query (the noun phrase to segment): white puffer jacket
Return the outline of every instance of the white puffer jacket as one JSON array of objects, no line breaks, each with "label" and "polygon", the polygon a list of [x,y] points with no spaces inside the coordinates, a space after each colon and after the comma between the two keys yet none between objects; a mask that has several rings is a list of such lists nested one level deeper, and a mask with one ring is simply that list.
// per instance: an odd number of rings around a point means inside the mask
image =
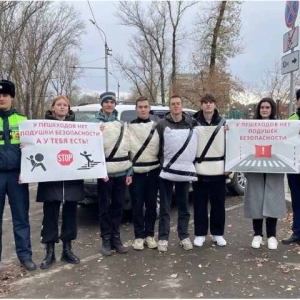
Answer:
[{"label": "white puffer jacket", "polygon": [[[216,161],[203,161],[200,163],[196,162],[195,165],[197,174],[202,175],[206,175],[210,176],[217,175],[224,175],[224,159]],[[204,158],[217,158],[224,157],[225,153],[224,127],[221,127],[214,139],[214,140],[206,154]],[[198,126],[194,128],[198,133],[198,140],[197,157],[200,157],[206,145],[217,126]]]},{"label": "white puffer jacket", "polygon": [[105,123],[104,131],[103,132],[103,136],[104,150],[106,159],[108,158],[115,146],[117,142],[121,132],[121,126],[124,126],[124,133],[121,142],[117,151],[113,157],[112,160],[120,158],[128,158],[123,161],[106,161],[107,170],[108,174],[113,174],[124,171],[129,169],[133,165],[129,159],[130,143],[130,135],[128,125],[127,123],[122,123],[118,121],[114,121]]},{"label": "white puffer jacket", "polygon": [[[157,131],[155,130],[151,139],[149,143],[137,160],[133,165],[134,172],[139,173],[145,173],[155,169],[159,167],[158,153],[159,151],[159,137]],[[130,134],[130,155],[132,160],[140,149],[148,137],[153,126],[154,122],[150,122],[146,123],[139,123],[129,124]],[[143,163],[153,163],[153,165],[145,166],[138,166]]]},{"label": "white puffer jacket", "polygon": [[[191,139],[189,143],[181,155],[177,159],[170,167],[170,171],[163,169],[160,174],[160,177],[167,180],[179,182],[190,181],[197,181],[196,170],[193,162],[196,156],[198,138],[198,134],[196,130],[192,129],[193,133]],[[190,129],[170,129],[168,126],[164,131],[164,158],[163,167],[165,168],[169,162],[184,144],[189,134]]]}]

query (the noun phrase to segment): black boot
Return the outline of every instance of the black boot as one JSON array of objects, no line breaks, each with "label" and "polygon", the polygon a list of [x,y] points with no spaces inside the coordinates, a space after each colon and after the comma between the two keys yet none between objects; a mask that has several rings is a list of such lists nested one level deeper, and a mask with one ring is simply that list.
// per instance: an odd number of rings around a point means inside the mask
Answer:
[{"label": "black boot", "polygon": [[63,242],[63,249],[61,259],[61,261],[64,261],[71,264],[78,264],[80,263],[80,259],[76,256],[73,253],[71,249],[71,241],[67,241]]},{"label": "black boot", "polygon": [[109,238],[108,239],[106,238],[102,238],[102,243],[101,254],[104,256],[110,256],[111,254],[111,242]]},{"label": "black boot", "polygon": [[126,247],[124,247],[122,243],[119,235],[113,235],[111,239],[111,246],[112,250],[116,250],[116,252],[120,253],[118,254],[123,254],[127,253],[127,251]]},{"label": "black boot", "polygon": [[50,267],[56,260],[55,255],[55,242],[50,242],[46,243],[46,255],[40,266],[41,269],[46,269]]}]

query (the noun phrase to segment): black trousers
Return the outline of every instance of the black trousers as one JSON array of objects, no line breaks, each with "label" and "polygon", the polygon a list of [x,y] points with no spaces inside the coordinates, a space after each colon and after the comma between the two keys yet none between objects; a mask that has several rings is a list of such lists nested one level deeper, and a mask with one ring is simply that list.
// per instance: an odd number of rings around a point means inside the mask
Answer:
[{"label": "black trousers", "polygon": [[293,233],[295,236],[300,237],[300,175],[298,174],[287,174],[288,182],[291,193],[291,198],[293,214],[293,220],[292,229]]},{"label": "black trousers", "polygon": [[30,234],[29,213],[29,195],[28,184],[18,184],[19,175],[20,171],[0,171],[0,260],[1,262],[2,244],[2,231],[3,213],[5,205],[5,196],[7,195],[11,211],[16,252],[19,260],[23,261],[31,259],[32,255]]},{"label": "black trousers", "polygon": [[[276,232],[277,218],[266,217],[266,228],[267,238],[274,237],[276,237]],[[263,236],[263,219],[253,219],[253,224],[254,236],[258,235]]]},{"label": "black trousers", "polygon": [[70,201],[66,201],[62,206],[62,220],[61,233],[59,237],[58,229],[59,213],[61,202],[59,201],[53,201],[49,202],[43,202],[43,217],[41,235],[41,242],[44,244],[49,242],[53,242],[58,243],[60,238],[64,242],[68,241],[75,240],[77,236],[77,202]]},{"label": "black trousers", "polygon": [[[158,168],[146,173],[134,173],[132,183],[130,187],[130,192],[132,204],[133,214],[133,221],[135,238],[144,238],[149,236],[153,237],[156,218],[157,195],[159,186],[159,174],[160,170]],[[144,211],[144,205],[145,207],[145,214]]]},{"label": "black trousers", "polygon": [[113,236],[120,236],[120,226],[122,218],[123,208],[123,204],[125,200],[126,182],[126,175],[118,177],[109,177],[109,181],[105,182],[101,179],[97,180],[98,197],[99,203],[99,219],[100,223],[101,237],[105,239],[109,239]]},{"label": "black trousers", "polygon": [[193,182],[194,210],[194,227],[196,236],[206,236],[208,232],[208,202],[210,199],[210,204],[211,208],[210,213],[210,231],[212,235],[224,235],[225,219],[225,200],[226,196],[225,175],[224,179],[212,181],[203,181],[198,178],[198,182]]},{"label": "black trousers", "polygon": [[189,209],[188,200],[189,188],[190,182],[175,182],[160,178],[160,208],[159,231],[159,240],[168,240],[170,231],[170,210],[173,192],[173,188],[175,184],[175,200],[177,205],[178,211],[177,230],[179,239],[182,240],[189,237],[188,228],[190,216]]}]

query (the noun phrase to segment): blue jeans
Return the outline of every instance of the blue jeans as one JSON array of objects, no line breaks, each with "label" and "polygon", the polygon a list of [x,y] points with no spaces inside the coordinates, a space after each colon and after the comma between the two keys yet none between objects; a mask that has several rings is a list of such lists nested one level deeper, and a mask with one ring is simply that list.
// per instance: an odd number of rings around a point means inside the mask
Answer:
[{"label": "blue jeans", "polygon": [[160,207],[159,230],[159,240],[168,240],[170,231],[170,210],[173,192],[173,187],[175,184],[175,200],[177,205],[178,211],[177,230],[179,239],[182,240],[189,237],[188,228],[190,216],[188,202],[189,188],[190,182],[174,182],[160,178]]},{"label": "blue jeans", "polygon": [[5,197],[7,194],[9,203],[11,210],[13,226],[13,230],[15,242],[15,246],[17,255],[20,261],[23,261],[31,259],[32,255],[30,235],[29,212],[29,195],[28,184],[19,184],[18,181],[20,171],[0,171],[0,259],[1,261],[2,245],[2,228],[3,214],[5,203]]},{"label": "blue jeans", "polygon": [[298,174],[287,174],[289,187],[291,191],[292,208],[293,212],[293,222],[292,227],[293,235],[300,237],[300,175]]}]

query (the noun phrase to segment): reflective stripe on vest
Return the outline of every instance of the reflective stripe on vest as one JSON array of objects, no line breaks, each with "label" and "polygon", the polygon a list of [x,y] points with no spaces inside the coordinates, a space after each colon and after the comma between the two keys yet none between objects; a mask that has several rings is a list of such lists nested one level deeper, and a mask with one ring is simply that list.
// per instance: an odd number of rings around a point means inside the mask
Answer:
[{"label": "reflective stripe on vest", "polygon": [[[10,132],[5,134],[9,134],[11,138],[10,139],[10,144],[20,144],[19,129],[19,122],[22,121],[27,120],[27,117],[15,113],[8,117],[9,128]],[[4,119],[0,118],[0,131],[4,132],[3,131],[3,120]],[[0,145],[4,145],[5,144],[5,140],[3,139],[0,140]]]}]

